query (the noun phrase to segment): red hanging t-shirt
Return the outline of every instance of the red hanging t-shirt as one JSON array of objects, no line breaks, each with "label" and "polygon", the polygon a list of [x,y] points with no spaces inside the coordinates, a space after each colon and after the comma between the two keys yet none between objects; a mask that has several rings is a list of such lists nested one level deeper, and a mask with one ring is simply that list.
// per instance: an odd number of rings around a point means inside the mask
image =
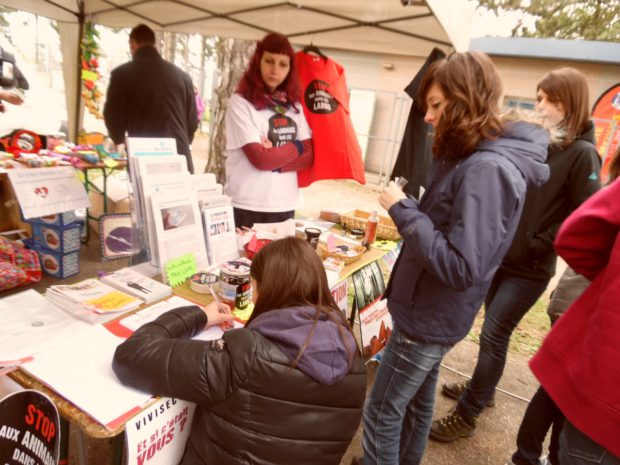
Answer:
[{"label": "red hanging t-shirt", "polygon": [[353,179],[365,185],[365,174],[361,151],[350,117],[349,98],[343,67],[331,59],[327,59],[300,51],[296,53],[296,64],[303,95],[302,102],[306,119],[311,129],[314,148],[314,162],[312,167],[298,172],[298,183],[300,187],[305,187],[318,180],[325,179]]}]

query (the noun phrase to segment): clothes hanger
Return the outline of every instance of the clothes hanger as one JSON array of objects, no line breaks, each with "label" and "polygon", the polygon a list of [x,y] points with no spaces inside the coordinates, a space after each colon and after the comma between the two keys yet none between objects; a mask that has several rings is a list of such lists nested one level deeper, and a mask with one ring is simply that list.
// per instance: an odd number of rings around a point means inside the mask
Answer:
[{"label": "clothes hanger", "polygon": [[309,45],[306,46],[301,50],[305,53],[310,54],[308,53],[313,53],[326,60],[327,60],[327,55],[323,54],[321,50],[311,42]]}]

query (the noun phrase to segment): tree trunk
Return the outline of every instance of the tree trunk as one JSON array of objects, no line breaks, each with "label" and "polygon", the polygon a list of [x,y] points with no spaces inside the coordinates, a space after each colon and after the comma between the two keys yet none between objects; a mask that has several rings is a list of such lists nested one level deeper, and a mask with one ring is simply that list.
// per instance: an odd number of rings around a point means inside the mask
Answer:
[{"label": "tree trunk", "polygon": [[164,45],[163,56],[168,62],[175,63],[176,52],[177,42],[177,32],[164,32]]},{"label": "tree trunk", "polygon": [[205,171],[215,173],[218,182],[223,184],[225,180],[225,165],[226,159],[224,119],[229,99],[246,69],[255,48],[256,43],[252,41],[233,39],[219,39],[216,46],[217,68],[219,72],[219,83],[212,98],[211,115],[211,128],[209,136],[209,153]]}]

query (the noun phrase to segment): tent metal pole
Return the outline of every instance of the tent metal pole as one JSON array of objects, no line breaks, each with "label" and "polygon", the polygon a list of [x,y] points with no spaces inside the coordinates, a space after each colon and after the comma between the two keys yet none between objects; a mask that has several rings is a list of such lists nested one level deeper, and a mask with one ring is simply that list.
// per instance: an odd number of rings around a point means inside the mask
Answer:
[{"label": "tent metal pole", "polygon": [[74,143],[77,143],[77,139],[82,125],[81,110],[82,103],[81,94],[81,44],[84,32],[85,15],[84,12],[85,7],[84,0],[79,0],[78,5],[78,12],[77,16],[78,22],[77,61],[77,79],[75,93],[76,91],[76,102],[74,128],[75,138]]}]

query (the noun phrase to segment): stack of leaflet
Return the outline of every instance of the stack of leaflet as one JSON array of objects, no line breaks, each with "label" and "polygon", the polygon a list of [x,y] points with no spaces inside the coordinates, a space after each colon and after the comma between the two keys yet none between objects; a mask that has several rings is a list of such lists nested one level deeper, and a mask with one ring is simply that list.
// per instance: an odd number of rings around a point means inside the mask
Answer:
[{"label": "stack of leaflet", "polygon": [[123,268],[101,277],[101,281],[126,293],[134,296],[149,304],[171,295],[171,287],[162,283],[145,276],[130,268]]},{"label": "stack of leaflet", "polygon": [[74,317],[81,319],[94,324],[104,323],[138,307],[142,304],[141,300],[111,287],[95,279],[89,279],[70,285],[58,285],[50,286],[46,293],[46,299]]},{"label": "stack of leaflet", "polygon": [[202,208],[203,222],[208,258],[211,264],[219,265],[225,262],[237,259],[239,255],[233,211],[230,197],[220,194],[213,194],[202,198]]}]

